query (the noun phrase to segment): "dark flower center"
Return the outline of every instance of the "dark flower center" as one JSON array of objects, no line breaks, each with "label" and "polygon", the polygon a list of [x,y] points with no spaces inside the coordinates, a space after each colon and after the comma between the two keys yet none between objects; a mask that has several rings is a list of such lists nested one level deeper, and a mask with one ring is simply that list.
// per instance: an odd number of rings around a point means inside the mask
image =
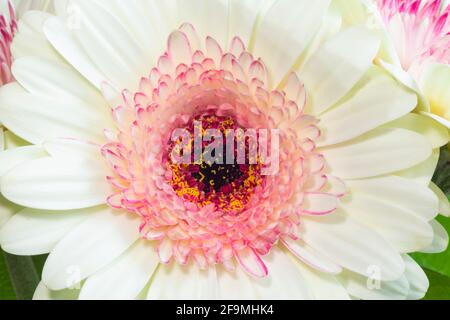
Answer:
[{"label": "dark flower center", "polygon": [[[231,145],[229,138],[230,132],[244,132],[232,117],[224,117],[208,114],[195,117],[188,123],[185,129],[192,137],[187,145],[187,150],[193,151],[190,157],[190,163],[176,163],[169,159],[168,166],[172,173],[171,184],[178,196],[189,202],[195,203],[202,207],[215,204],[216,209],[230,215],[236,215],[245,210],[253,194],[254,189],[262,183],[261,166],[257,161],[250,162],[250,142],[244,139],[243,145],[245,149],[244,163],[239,163],[238,148],[239,137],[237,134]],[[221,133],[222,139],[207,137],[209,129],[215,129],[216,133]],[[201,161],[195,157],[195,149],[199,141],[201,146]],[[170,153],[177,146],[180,141],[170,143]],[[201,130],[195,130],[195,126],[201,123]],[[195,134],[199,135],[196,140]]]}]

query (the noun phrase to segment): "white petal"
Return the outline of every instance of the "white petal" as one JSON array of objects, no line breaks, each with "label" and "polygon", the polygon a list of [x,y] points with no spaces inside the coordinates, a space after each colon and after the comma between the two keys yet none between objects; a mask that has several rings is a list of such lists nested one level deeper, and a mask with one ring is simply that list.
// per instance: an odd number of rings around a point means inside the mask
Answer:
[{"label": "white petal", "polygon": [[393,80],[385,75],[381,74],[367,84],[348,100],[344,102],[322,116],[320,124],[323,134],[324,139],[319,142],[320,147],[344,142],[357,137],[367,132],[393,120],[397,119],[411,111],[416,107],[417,99],[415,94],[404,89]]},{"label": "white petal", "polygon": [[217,275],[215,267],[211,267],[206,270],[200,270],[196,264],[192,263],[187,266],[180,266],[177,262],[170,265],[161,265],[154,275],[147,296],[147,300],[212,300],[217,299],[218,291]]},{"label": "white petal", "polygon": [[0,230],[9,220],[14,214],[21,210],[21,207],[18,206],[11,202],[6,199],[0,194]]},{"label": "white petal", "polygon": [[233,252],[240,265],[249,275],[256,277],[265,278],[268,274],[268,270],[266,265],[261,257],[252,249],[247,248],[242,250]]},{"label": "white petal", "polygon": [[388,72],[397,80],[402,84],[416,93],[419,101],[418,106],[418,110],[423,111],[429,111],[429,104],[426,98],[421,91],[418,86],[416,82],[410,73],[406,72],[400,65],[393,65],[382,60],[379,60],[379,65],[385,69]]},{"label": "white petal", "polygon": [[378,199],[380,199],[393,205],[397,205],[400,207],[413,213],[427,221],[434,219],[437,215],[438,211],[438,200],[435,194],[428,187],[405,178],[394,176],[387,176],[377,178],[347,181],[346,184],[353,193],[363,194]]},{"label": "white petal", "polygon": [[43,301],[52,300],[60,300],[65,301],[72,300],[76,300],[78,299],[79,291],[78,289],[69,289],[58,291],[52,291],[47,288],[43,282],[40,282],[34,293],[33,300]]},{"label": "white petal", "polygon": [[94,144],[78,140],[70,139],[54,139],[43,142],[43,148],[47,151],[50,156],[57,158],[84,159],[92,159],[97,160],[101,159],[101,146]]},{"label": "white petal", "polygon": [[370,67],[379,47],[380,42],[377,36],[371,31],[362,27],[354,27],[348,29],[337,35],[322,46],[311,58],[299,72],[300,77],[304,82],[308,92],[312,100],[309,112],[315,115],[321,114],[349,92],[352,87],[359,81]]},{"label": "white petal", "polygon": [[136,90],[140,79],[152,66],[151,57],[147,57],[144,51],[129,32],[115,17],[105,10],[94,1],[79,0],[75,3],[79,6],[80,13],[83,18],[78,28],[72,28],[73,33],[81,46],[89,57],[110,82],[119,88],[126,88],[132,91]]},{"label": "white petal", "polygon": [[148,282],[159,264],[159,260],[156,253],[155,247],[151,245],[151,242],[144,240],[140,240],[129,249],[128,251],[110,265],[87,279],[82,288],[79,299],[84,300],[131,300],[135,299]]},{"label": "white petal", "polygon": [[304,217],[302,227],[302,239],[315,250],[332,261],[347,269],[351,270],[362,275],[366,275],[373,266],[378,266],[381,270],[383,280],[396,280],[404,273],[404,264],[398,252],[394,249],[381,237],[370,229],[355,222],[338,211],[337,213],[328,216],[316,217]]},{"label": "white petal", "polygon": [[258,1],[250,0],[230,0],[229,3],[230,12],[229,15],[229,37],[228,41],[231,41],[233,37],[238,37],[248,46],[250,42],[257,20],[265,7],[269,4],[270,0],[262,0]]},{"label": "white petal", "polygon": [[103,163],[90,160],[72,160],[52,158],[44,158],[36,160],[30,161],[16,167],[1,178],[1,189],[4,196],[9,200],[24,206],[37,209],[58,210],[66,210],[87,208],[105,203],[108,196],[112,194],[111,188],[106,179],[109,171]]},{"label": "white petal", "polygon": [[428,187],[433,177],[439,160],[440,154],[440,149],[435,149],[430,157],[425,161],[415,166],[396,173],[396,175],[409,179],[414,182],[419,183],[423,185]]},{"label": "white petal", "polygon": [[[68,27],[71,24],[65,22],[59,18],[53,17],[47,20],[44,26],[43,30],[48,40],[60,54],[78,71],[89,81],[95,86],[100,89],[102,83],[106,81],[106,77],[94,63],[90,59],[81,47]],[[72,14],[80,14],[78,7],[74,6]],[[76,23],[81,23],[80,21],[76,21]]]},{"label": "white petal", "polygon": [[373,229],[378,233],[397,250],[402,253],[408,253],[418,251],[429,246],[433,240],[433,231],[427,220],[420,217],[413,212],[403,207],[401,202],[397,203],[387,201],[383,198],[378,197],[360,192],[352,192],[351,197],[343,200],[342,207],[349,216],[356,221]]},{"label": "white petal", "polygon": [[257,299],[266,300],[309,300],[313,298],[312,290],[308,282],[304,278],[301,272],[297,267],[295,263],[287,253],[278,248],[274,248],[269,256],[264,257],[269,270],[269,278],[255,280],[253,285],[256,293]]},{"label": "white petal", "polygon": [[430,184],[430,188],[435,194],[438,197],[439,201],[439,213],[447,217],[450,217],[450,203],[449,199],[444,193],[437,185],[432,182]]},{"label": "white petal", "polygon": [[318,300],[349,300],[350,298],[347,292],[341,284],[339,283],[334,275],[326,274],[309,267],[299,261],[296,261],[297,268],[301,271],[302,275],[308,284],[311,289],[315,299]]},{"label": "white petal", "polygon": [[421,80],[421,87],[425,95],[429,101],[432,113],[445,119],[450,121],[450,94],[448,88],[450,84],[450,68],[448,65],[440,64],[432,64],[427,67]]},{"label": "white petal", "polygon": [[379,128],[359,138],[347,143],[324,149],[321,151],[327,160],[333,174],[341,178],[348,179],[353,179],[378,176],[402,170],[419,164],[427,159],[432,153],[431,146],[423,136],[411,131],[400,129],[391,129]]},{"label": "white petal", "polygon": [[62,238],[72,230],[76,226],[88,217],[89,215],[99,211],[99,209],[89,209],[77,211],[53,212],[28,209],[24,209],[13,216],[0,231],[0,243],[4,251],[17,255],[35,255],[48,254]]},{"label": "white petal", "polygon": [[434,232],[434,236],[432,244],[428,247],[424,249],[421,250],[421,252],[426,253],[432,253],[436,254],[437,253],[441,253],[447,250],[449,243],[449,235],[447,231],[438,221],[434,220],[430,222],[430,224]]},{"label": "white petal", "polygon": [[261,56],[272,76],[272,84],[276,87],[294,66],[297,60],[308,45],[319,28],[330,4],[330,0],[319,0],[315,1],[303,0],[279,0],[273,2],[269,9],[262,14],[256,32],[254,42],[251,48],[255,56]]},{"label": "white petal", "polygon": [[436,121],[429,117],[419,114],[411,113],[398,120],[388,125],[388,126],[407,129],[413,131],[415,131],[427,137],[431,144],[433,149],[442,147],[448,143],[450,138],[448,129],[440,124]]},{"label": "white petal", "polygon": [[61,58],[50,44],[45,38],[42,33],[42,27],[49,15],[45,13],[37,11],[28,11],[19,22],[19,31],[14,37],[11,47],[11,51],[15,59],[32,56],[45,58],[57,62],[62,62]]},{"label": "white petal", "polygon": [[48,156],[44,149],[39,146],[25,146],[27,147],[22,147],[15,149],[11,149],[0,153],[0,177],[4,175],[9,171],[15,167],[28,161]]},{"label": "white petal", "polygon": [[336,210],[338,206],[338,199],[335,195],[320,193],[306,193],[304,199],[302,206],[302,213],[308,215],[322,215],[329,214]]},{"label": "white petal", "polygon": [[432,119],[443,126],[450,129],[450,120],[444,118],[435,114],[433,114],[429,112],[421,112],[421,114],[428,117]]},{"label": "white petal", "polygon": [[35,57],[26,57],[24,58],[16,59],[12,68],[13,74],[17,81],[30,93],[36,95],[52,96],[72,98],[80,99],[90,104],[100,112],[103,108],[106,113],[107,106],[106,102],[99,91],[85,80],[80,74],[66,63],[59,63],[46,59]]},{"label": "white petal", "polygon": [[217,300],[257,300],[257,292],[254,287],[256,282],[255,283],[255,278],[250,276],[241,269],[243,268],[236,268],[236,270],[232,272],[227,271],[221,266],[216,266],[218,282],[218,291]]},{"label": "white petal", "polygon": [[25,92],[16,82],[5,86],[0,89],[0,104],[1,120],[3,124],[19,136],[24,139],[35,144],[41,143],[43,140],[55,138],[76,138],[93,142],[104,143],[105,139],[103,133],[104,130],[113,127],[110,115],[106,111],[101,111],[81,100],[75,99],[60,98],[52,96],[36,96]]},{"label": "white petal", "polygon": [[346,272],[338,277],[340,281],[350,295],[358,299],[369,300],[406,300],[409,293],[409,284],[405,275],[401,276],[398,280],[388,282],[384,281],[380,281],[378,270],[374,267],[373,272],[370,276],[364,276],[350,272]]},{"label": "white petal", "polygon": [[409,283],[409,290],[407,298],[409,300],[419,300],[424,298],[429,288],[429,281],[426,274],[423,270],[410,256],[405,255],[403,256],[405,263],[406,269],[405,276]]},{"label": "white petal", "polygon": [[207,1],[177,0],[178,20],[180,25],[183,23],[191,23],[196,28],[202,40],[208,36],[212,37],[224,48],[226,48],[228,44],[228,1],[224,0]]},{"label": "white petal", "polygon": [[283,244],[291,251],[293,255],[304,263],[317,270],[323,273],[337,274],[341,272],[342,268],[338,265],[332,262],[327,258],[321,255],[310,247],[307,244],[300,240],[295,241],[291,239],[284,239]]},{"label": "white petal", "polygon": [[97,213],[79,225],[60,241],[50,254],[44,267],[43,274],[43,281],[51,290],[61,290],[72,286],[80,282],[106,266],[124,253],[139,237],[139,229],[140,219],[132,215],[122,212],[115,212],[109,208]]},{"label": "white petal", "polygon": [[[167,24],[168,17],[162,17],[161,24],[158,24],[150,13],[155,10],[150,1],[134,0],[123,1],[121,0],[96,0],[104,9],[109,11],[130,33],[145,53],[146,56],[150,62],[155,63],[159,57],[164,51],[168,34],[161,31],[162,27]],[[172,28],[179,27],[171,25]]]}]

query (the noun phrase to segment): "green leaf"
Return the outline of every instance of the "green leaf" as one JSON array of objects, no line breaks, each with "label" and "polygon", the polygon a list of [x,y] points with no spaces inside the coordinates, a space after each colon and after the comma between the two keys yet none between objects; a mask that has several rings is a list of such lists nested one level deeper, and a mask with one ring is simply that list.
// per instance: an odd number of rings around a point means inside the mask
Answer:
[{"label": "green leaf", "polygon": [[4,259],[6,266],[6,268],[9,274],[11,283],[14,290],[15,294],[17,300],[31,300],[33,296],[34,292],[37,287],[39,283],[39,277],[32,257],[21,257],[4,253],[3,254]]},{"label": "green leaf", "polygon": [[433,180],[441,189],[447,196],[450,196],[450,149],[446,146],[441,149],[440,159],[434,176]]},{"label": "green leaf", "polygon": [[[438,254],[424,254],[420,253],[412,254],[412,256],[422,267],[434,272],[438,273],[444,276],[450,277],[450,246],[445,252]],[[450,219],[445,217],[439,217],[437,219],[448,232],[450,232]]]},{"label": "green leaf", "polygon": [[3,251],[0,250],[0,300],[15,300],[16,296],[10,279],[8,270],[6,264]]},{"label": "green leaf", "polygon": [[424,300],[450,300],[450,277],[447,277],[435,272],[429,270],[425,270],[426,273],[430,281],[430,287],[428,292]]}]

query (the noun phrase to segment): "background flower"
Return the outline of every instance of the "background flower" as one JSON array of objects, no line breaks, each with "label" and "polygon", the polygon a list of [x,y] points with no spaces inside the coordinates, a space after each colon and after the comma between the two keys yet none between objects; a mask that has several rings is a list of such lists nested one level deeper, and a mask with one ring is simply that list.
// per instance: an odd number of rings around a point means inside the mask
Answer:
[{"label": "background flower", "polygon": [[415,1],[411,0],[377,0],[382,20],[386,28],[388,41],[386,44],[382,63],[407,85],[423,94],[422,112],[450,129],[450,97],[448,93],[448,87],[450,83],[450,69],[449,65],[450,59],[450,8],[448,1],[432,0]]}]

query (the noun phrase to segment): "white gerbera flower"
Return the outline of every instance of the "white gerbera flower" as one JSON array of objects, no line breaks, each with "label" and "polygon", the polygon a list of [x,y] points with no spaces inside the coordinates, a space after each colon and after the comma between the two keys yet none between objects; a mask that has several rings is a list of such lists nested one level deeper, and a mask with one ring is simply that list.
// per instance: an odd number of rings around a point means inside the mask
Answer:
[{"label": "white gerbera flower", "polygon": [[[444,250],[449,237],[435,220],[440,208],[438,189],[430,185],[439,152],[435,150],[448,142],[447,131],[414,129],[414,118],[410,113],[417,105],[417,96],[372,64],[381,43],[376,34],[359,25],[343,29],[338,6],[328,0],[220,1],[81,0],[68,2],[69,13],[53,16],[33,11],[24,16],[27,38],[17,36],[13,74],[17,81],[0,89],[0,119],[11,131],[34,145],[11,149],[0,155],[1,192],[7,199],[26,208],[9,219],[0,232],[0,242],[4,251],[25,256],[50,253],[35,298],[67,298],[74,293],[79,299],[350,299],[420,299],[429,286],[425,274],[407,254],[418,251],[437,252]],[[271,138],[269,148],[279,153],[279,169],[276,175],[263,175],[264,160],[239,164],[210,163],[178,164],[170,157],[176,149],[170,138],[177,128],[189,134],[198,120],[222,133],[232,129],[271,129],[280,132],[279,143]],[[80,291],[66,290],[78,284]]]}]

